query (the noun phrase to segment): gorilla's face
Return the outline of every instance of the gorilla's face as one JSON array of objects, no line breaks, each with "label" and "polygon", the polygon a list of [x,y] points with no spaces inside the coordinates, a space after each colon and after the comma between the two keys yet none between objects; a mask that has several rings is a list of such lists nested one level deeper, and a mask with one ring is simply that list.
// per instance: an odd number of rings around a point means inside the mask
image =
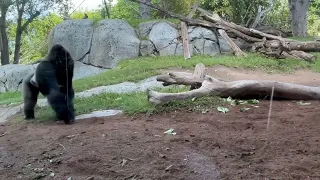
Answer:
[{"label": "gorilla's face", "polygon": [[57,44],[53,46],[48,56],[49,57],[50,57],[49,61],[54,62],[57,66],[61,67],[62,66],[68,66],[73,65],[73,61],[70,54],[69,53],[62,45]]}]

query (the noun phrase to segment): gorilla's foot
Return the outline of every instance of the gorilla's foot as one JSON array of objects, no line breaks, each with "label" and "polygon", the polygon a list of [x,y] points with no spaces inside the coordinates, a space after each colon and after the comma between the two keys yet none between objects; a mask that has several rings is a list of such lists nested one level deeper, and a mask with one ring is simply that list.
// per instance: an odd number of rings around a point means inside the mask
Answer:
[{"label": "gorilla's foot", "polygon": [[25,116],[24,119],[27,120],[31,120],[36,118],[33,116]]},{"label": "gorilla's foot", "polygon": [[24,112],[25,116],[24,119],[26,120],[35,119],[34,110],[25,110]]}]

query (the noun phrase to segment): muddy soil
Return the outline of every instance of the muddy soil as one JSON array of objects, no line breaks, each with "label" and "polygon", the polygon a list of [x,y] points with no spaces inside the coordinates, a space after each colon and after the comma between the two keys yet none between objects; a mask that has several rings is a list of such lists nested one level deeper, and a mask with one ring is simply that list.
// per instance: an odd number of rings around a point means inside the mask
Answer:
[{"label": "muddy soil", "polygon": [[[313,100],[310,105],[301,106],[291,101],[274,102],[269,129],[266,130],[269,105],[268,101],[262,101],[258,107],[251,107],[250,111],[240,112],[242,106],[229,106],[230,112],[223,114],[214,109],[207,113],[180,111],[148,116],[144,115],[139,115],[133,118],[121,115],[112,117],[81,120],[75,124],[66,126],[62,123],[50,122],[43,124],[9,122],[0,126],[0,179],[32,179],[43,176],[43,179],[62,179],[83,180],[92,178],[96,180],[135,179],[183,179],[188,180],[245,179],[320,179],[320,139],[319,102]],[[177,135],[163,134],[169,128],[173,128]]]}]

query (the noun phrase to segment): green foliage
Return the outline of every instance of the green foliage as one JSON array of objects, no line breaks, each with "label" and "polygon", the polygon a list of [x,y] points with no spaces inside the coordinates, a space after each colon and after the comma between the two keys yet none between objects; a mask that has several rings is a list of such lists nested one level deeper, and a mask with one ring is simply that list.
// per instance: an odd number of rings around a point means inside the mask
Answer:
[{"label": "green foliage", "polygon": [[90,10],[92,11],[86,10],[79,10],[74,12],[73,12],[71,16],[72,19],[83,19],[85,12],[88,16],[88,19],[91,19],[96,23],[101,20],[105,18],[102,17],[101,10]]},{"label": "green foliage", "polygon": [[[50,15],[40,17],[40,18],[36,19],[31,23],[29,25],[26,30],[22,35],[21,62],[22,64],[27,63],[29,63],[39,59],[45,56],[47,52],[47,48],[46,41],[50,32],[56,24],[57,24],[63,21],[62,18],[57,15],[53,13],[48,14]],[[15,23],[11,23],[8,29],[9,40],[12,41],[16,40],[15,39],[16,33],[16,25]]]},{"label": "green foliage", "polygon": [[260,5],[264,7],[264,8],[269,6],[268,1],[269,0],[202,0],[199,2],[201,2],[200,6],[208,10],[213,11],[217,13],[222,17],[237,24],[246,25],[248,21],[253,21],[257,13],[258,7]]},{"label": "green foliage", "polygon": [[312,36],[320,36],[320,1],[318,0],[313,0],[315,1],[311,1],[309,8],[308,15],[308,22],[307,26],[308,34]]},{"label": "green foliage", "polygon": [[[161,7],[165,9],[166,10],[176,13],[184,15],[186,15],[189,13],[191,6],[197,1],[195,0],[158,0],[152,0],[152,3]],[[154,18],[160,17],[161,18],[165,17],[165,14],[160,13],[158,12],[154,12]]]},{"label": "green foliage", "polygon": [[126,0],[118,0],[117,4],[111,8],[111,18],[114,19],[127,19],[125,20],[139,19],[139,5],[130,1]]},{"label": "green foliage", "polygon": [[[288,2],[287,0],[282,0],[278,1],[275,1],[274,7],[272,11],[268,16],[266,20],[266,24],[272,25],[272,26],[286,30],[291,30],[290,17],[290,13],[289,9]],[[307,26],[308,34],[311,36],[316,36],[320,35],[320,17],[319,19],[320,11],[320,1],[311,1],[309,8],[309,10],[307,16]]]},{"label": "green foliage", "polygon": [[290,19],[290,15],[288,1],[286,0],[278,0],[280,1],[275,1],[275,3],[271,13],[270,12],[265,20],[265,23],[274,27],[279,28],[285,30],[290,30],[291,28]]},{"label": "green foliage", "polygon": [[[138,25],[141,23],[146,22],[159,20],[163,20],[164,19],[128,19],[130,20],[125,20],[134,28],[138,28]],[[167,21],[173,23],[177,25],[181,22],[180,21],[179,19],[169,18],[164,20],[165,21]]]}]

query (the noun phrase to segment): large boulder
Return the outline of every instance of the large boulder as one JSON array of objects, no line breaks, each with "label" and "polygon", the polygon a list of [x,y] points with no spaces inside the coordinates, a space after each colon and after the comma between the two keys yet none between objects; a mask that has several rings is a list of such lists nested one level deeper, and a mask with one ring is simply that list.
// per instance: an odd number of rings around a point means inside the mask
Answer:
[{"label": "large boulder", "polygon": [[157,53],[155,47],[151,41],[147,40],[142,40],[140,46],[140,52],[141,56],[149,56],[156,55]]},{"label": "large boulder", "polygon": [[94,25],[92,20],[84,19],[80,19],[82,20],[67,20],[55,26],[51,32],[50,33],[48,39],[48,50],[50,51],[51,47],[56,44],[60,44],[64,46],[70,53],[73,59],[76,60],[82,60],[90,51],[92,37],[94,29]]},{"label": "large boulder", "polygon": [[180,36],[178,30],[176,29],[166,22],[159,22],[155,24],[154,24],[149,34],[149,39],[154,45],[156,49],[160,56],[175,55],[176,50],[178,42],[177,38],[181,37]]},{"label": "large boulder", "polygon": [[[233,51],[227,42],[220,36],[219,35],[219,39],[218,37],[219,41],[220,49],[222,54],[229,54],[233,53]],[[241,49],[244,49],[245,48],[245,44],[239,40],[237,39],[231,38],[234,43]]]},{"label": "large boulder", "polygon": [[74,71],[74,76],[73,80],[75,80],[83,78],[97,75],[104,72],[108,70],[109,69],[107,69],[96,67],[89,65],[84,64],[80,62],[75,62]]},{"label": "large boulder", "polygon": [[6,92],[9,91],[20,91],[21,89],[22,81],[23,79],[29,72],[34,71],[37,65],[22,65],[10,64],[8,65],[0,66],[0,93]]},{"label": "large boulder", "polygon": [[195,54],[204,54],[213,56],[219,54],[220,54],[220,50],[219,46],[218,39],[217,35],[211,30],[206,28],[200,27],[193,27],[193,26],[188,28],[189,40],[190,42],[193,46],[193,50]]},{"label": "large boulder", "polygon": [[153,21],[143,22],[138,25],[138,29],[139,35],[141,38],[144,38],[148,36],[151,30],[152,30],[154,25],[160,23],[165,23],[176,29],[178,28],[176,24],[166,21],[162,20],[161,21],[157,20],[155,21]]},{"label": "large boulder", "polygon": [[96,26],[92,41],[92,45],[90,54],[87,62],[84,62],[95,66],[107,68],[115,68],[119,61],[124,59],[135,58],[139,56],[139,51],[140,41],[137,36],[135,30],[126,22],[122,20],[112,19],[108,19],[110,20],[105,20],[99,21]]},{"label": "large boulder", "polygon": [[[30,65],[24,65],[10,64],[8,65],[0,66],[0,93],[6,92],[21,91],[21,87],[23,79],[28,73],[34,71],[38,64]],[[74,80],[96,75],[101,73],[107,71],[107,69],[95,67],[81,63],[76,61],[75,64],[73,81]]]}]

